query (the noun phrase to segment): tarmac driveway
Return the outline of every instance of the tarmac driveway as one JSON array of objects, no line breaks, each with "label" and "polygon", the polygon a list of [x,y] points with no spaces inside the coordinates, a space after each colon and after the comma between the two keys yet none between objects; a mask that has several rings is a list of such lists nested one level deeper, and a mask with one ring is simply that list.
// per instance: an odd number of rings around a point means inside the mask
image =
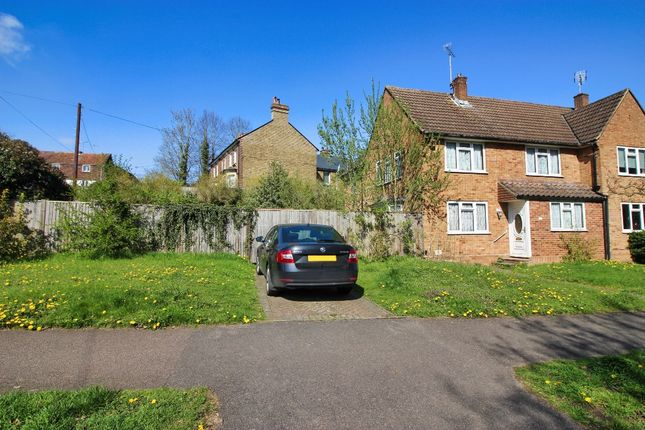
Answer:
[{"label": "tarmac driveway", "polygon": [[274,322],[246,325],[169,329],[156,332],[126,329],[48,330],[44,332],[0,331],[0,390],[10,390],[17,385],[25,389],[68,388],[99,384],[111,387],[210,386],[220,397],[224,429],[572,429],[578,427],[524,390],[514,378],[512,367],[530,362],[622,352],[637,347],[645,347],[645,313],[620,314],[569,317],[503,318],[484,320],[446,319],[370,319],[315,322],[311,321]]}]

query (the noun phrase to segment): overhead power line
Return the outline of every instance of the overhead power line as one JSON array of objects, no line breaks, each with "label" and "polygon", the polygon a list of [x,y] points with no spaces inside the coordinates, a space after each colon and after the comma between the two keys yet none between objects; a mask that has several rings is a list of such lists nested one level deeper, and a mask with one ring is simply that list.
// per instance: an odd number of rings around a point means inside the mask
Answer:
[{"label": "overhead power line", "polygon": [[151,129],[156,130],[161,132],[163,130],[162,129],[139,122],[135,121],[115,115],[103,112],[90,108],[85,107],[87,108],[86,109],[92,112],[99,114],[116,119],[131,123],[137,125]]},{"label": "overhead power line", "polygon": [[56,100],[46,98],[42,97],[29,95],[5,90],[0,90],[0,92],[7,94],[38,100],[67,106],[75,106],[75,104]]},{"label": "overhead power line", "polygon": [[38,129],[44,134],[50,138],[55,142],[64,148],[69,151],[70,149],[53,136],[32,120],[15,106],[8,101],[7,99],[0,95],[0,100],[4,101],[4,102],[19,114],[26,120],[31,124]]},{"label": "overhead power line", "polygon": [[85,134],[86,140],[90,146],[93,152],[94,150],[95,152],[95,148],[91,141],[89,137],[85,123],[83,118],[81,116],[81,122],[84,134]]}]

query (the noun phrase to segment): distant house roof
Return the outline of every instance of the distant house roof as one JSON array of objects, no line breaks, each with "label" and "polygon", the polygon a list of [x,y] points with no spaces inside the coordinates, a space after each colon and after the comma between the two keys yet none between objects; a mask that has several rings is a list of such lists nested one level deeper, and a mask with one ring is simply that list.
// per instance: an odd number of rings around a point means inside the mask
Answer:
[{"label": "distant house roof", "polygon": [[[104,164],[111,160],[111,154],[79,153],[77,178],[80,180],[98,180],[102,178]],[[51,165],[57,164],[58,167],[67,179],[73,179],[74,163],[74,152],[39,151],[40,156]],[[83,172],[83,165],[90,165],[90,172]]]},{"label": "distant house roof", "polygon": [[563,199],[575,201],[603,201],[603,196],[595,192],[588,186],[578,183],[563,182],[541,181],[517,180],[501,180],[498,185],[504,189],[506,195],[510,194],[514,199],[539,200],[544,200]]},{"label": "distant house roof", "polygon": [[625,89],[605,98],[578,109],[491,98],[471,96],[467,97],[467,104],[461,105],[457,103],[451,94],[387,86],[386,90],[407,112],[410,117],[422,131],[429,133],[437,133],[444,136],[487,139],[514,142],[576,146],[589,143],[598,137],[622,99],[629,90]]},{"label": "distant house roof", "polygon": [[317,154],[317,171],[332,172],[337,172],[340,168],[340,161],[336,157],[328,156],[321,154]]}]

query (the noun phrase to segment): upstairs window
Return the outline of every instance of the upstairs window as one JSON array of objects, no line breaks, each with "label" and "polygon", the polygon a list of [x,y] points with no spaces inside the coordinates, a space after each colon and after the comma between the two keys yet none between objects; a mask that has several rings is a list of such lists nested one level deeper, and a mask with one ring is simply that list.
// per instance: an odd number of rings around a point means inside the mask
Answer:
[{"label": "upstairs window", "polygon": [[445,146],[445,161],[446,171],[453,172],[474,172],[485,173],[484,144],[447,142]]},{"label": "upstairs window", "polygon": [[403,170],[403,163],[402,154],[399,152],[395,152],[394,157],[395,171],[395,175],[396,179],[400,179],[402,178]]},{"label": "upstairs window", "polygon": [[585,210],[584,203],[573,203],[560,202],[556,203],[551,203],[551,231],[577,231],[586,229]]},{"label": "upstairs window", "polygon": [[633,176],[645,176],[645,148],[640,149],[638,148],[618,147],[617,149],[619,174]]},{"label": "upstairs window", "polygon": [[83,164],[82,167],[82,172],[87,173],[89,173],[91,170],[91,166],[88,164]]},{"label": "upstairs window", "polygon": [[526,147],[526,169],[527,175],[554,176],[560,176],[561,172],[560,165],[560,152],[558,149],[554,149],[534,147]]},{"label": "upstairs window", "polygon": [[645,229],[645,204],[637,203],[622,203],[621,205],[623,228],[623,232],[628,233],[636,231],[641,231]]}]

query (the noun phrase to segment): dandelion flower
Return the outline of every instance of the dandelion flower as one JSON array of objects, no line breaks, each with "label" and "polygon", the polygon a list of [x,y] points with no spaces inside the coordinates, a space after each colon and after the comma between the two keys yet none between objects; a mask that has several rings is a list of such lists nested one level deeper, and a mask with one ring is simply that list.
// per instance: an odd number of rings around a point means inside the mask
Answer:
[{"label": "dandelion flower", "polygon": [[153,405],[157,403],[157,400],[156,399],[152,399],[150,402],[150,404],[154,404]]},{"label": "dandelion flower", "polygon": [[592,398],[587,396],[587,397],[584,398],[584,401],[588,403],[592,403]]}]

